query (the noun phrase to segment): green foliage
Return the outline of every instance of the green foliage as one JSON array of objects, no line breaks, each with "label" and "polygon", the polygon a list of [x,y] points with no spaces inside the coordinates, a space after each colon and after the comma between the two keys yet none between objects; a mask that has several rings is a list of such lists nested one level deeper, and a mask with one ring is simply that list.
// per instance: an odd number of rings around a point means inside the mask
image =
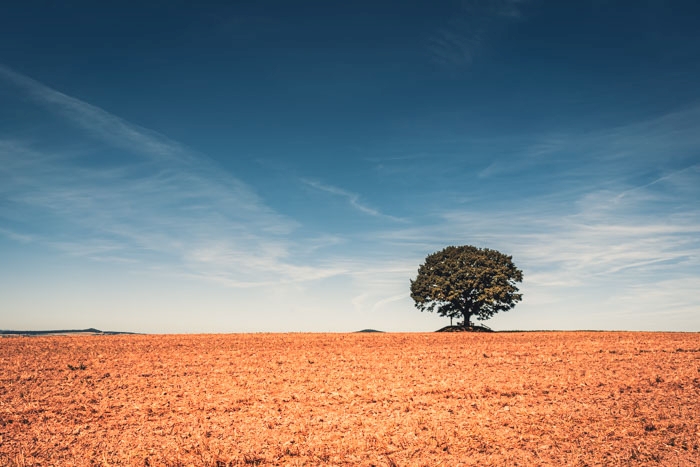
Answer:
[{"label": "green foliage", "polygon": [[458,247],[450,246],[426,257],[425,263],[419,267],[416,279],[411,281],[411,296],[415,302],[415,306],[422,311],[437,312],[442,316],[453,317],[464,316],[464,325],[469,327],[471,315],[480,320],[490,319],[496,313],[512,309],[523,297],[515,283],[522,282],[523,276],[522,271],[516,268],[512,261],[512,257],[494,250],[467,245]]}]

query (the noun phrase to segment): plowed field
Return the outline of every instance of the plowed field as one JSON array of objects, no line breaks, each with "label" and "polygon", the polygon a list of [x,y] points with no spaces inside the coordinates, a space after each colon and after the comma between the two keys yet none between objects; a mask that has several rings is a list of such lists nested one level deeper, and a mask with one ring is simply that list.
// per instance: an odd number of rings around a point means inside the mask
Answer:
[{"label": "plowed field", "polygon": [[295,334],[40,337],[0,338],[0,465],[127,465],[131,466],[328,465],[446,465],[697,465],[700,461],[700,338],[699,334],[554,332],[550,333],[438,334]]}]

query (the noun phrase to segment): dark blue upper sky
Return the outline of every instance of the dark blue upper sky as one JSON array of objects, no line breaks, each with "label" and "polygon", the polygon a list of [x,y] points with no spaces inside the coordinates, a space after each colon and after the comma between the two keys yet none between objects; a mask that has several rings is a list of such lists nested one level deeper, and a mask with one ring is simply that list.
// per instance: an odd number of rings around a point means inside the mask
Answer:
[{"label": "dark blue upper sky", "polygon": [[[566,294],[556,277],[580,291],[621,280],[618,292],[647,284],[653,274],[640,266],[665,264],[683,287],[694,287],[698,276],[697,235],[700,91],[700,3],[687,1],[621,1],[468,0],[401,2],[260,1],[256,2],[14,2],[0,6],[0,139],[7,187],[0,194],[0,233],[30,250],[40,245],[80,261],[79,271],[95,266],[91,253],[63,252],[74,236],[97,243],[149,270],[178,269],[185,275],[235,288],[241,280],[254,290],[265,276],[306,286],[317,280],[335,281],[350,309],[376,318],[385,304],[410,309],[406,283],[423,256],[449,243],[483,243],[524,258],[531,296],[542,290],[540,303],[558,303]],[[369,287],[361,272],[373,268],[386,272],[392,285]],[[594,306],[615,308],[628,297],[606,292]],[[177,246],[161,249],[143,239],[148,234]],[[194,231],[193,209],[212,227]],[[216,265],[202,251],[213,245],[221,248]],[[97,186],[75,176],[82,173],[106,179]],[[142,198],[160,201],[141,204],[128,194],[143,188]],[[558,327],[577,327],[576,319],[563,317]],[[3,308],[32,308],[19,298]],[[184,225],[182,237],[173,238],[172,225]],[[697,309],[698,301],[680,304],[678,310]],[[79,220],[98,214],[99,220],[83,225]],[[250,291],[241,304],[261,299]],[[241,254],[255,250],[259,264]],[[255,262],[249,277],[239,272]],[[62,199],[68,186],[79,190]],[[562,244],[551,251],[554,237]]]}]

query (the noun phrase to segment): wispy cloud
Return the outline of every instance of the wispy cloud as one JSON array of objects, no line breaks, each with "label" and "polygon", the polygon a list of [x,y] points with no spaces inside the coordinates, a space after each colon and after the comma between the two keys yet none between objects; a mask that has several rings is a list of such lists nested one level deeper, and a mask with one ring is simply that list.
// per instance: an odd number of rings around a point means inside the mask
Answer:
[{"label": "wispy cloud", "polygon": [[[539,274],[552,273],[557,282],[582,283],[596,277],[605,280],[625,270],[628,275],[632,269],[646,275],[658,270],[685,272],[700,267],[700,215],[695,207],[681,206],[665,214],[659,211],[652,213],[646,213],[644,203],[654,194],[644,193],[622,205],[614,205],[621,192],[590,193],[586,198],[596,196],[596,202],[582,201],[568,213],[563,212],[567,206],[551,206],[547,199],[542,203],[531,199],[529,208],[519,204],[510,209],[496,212],[463,210],[446,211],[430,226],[393,230],[381,235],[385,241],[412,245],[416,248],[435,248],[445,244],[474,243],[507,250],[526,263],[529,270]],[[675,204],[669,200],[668,206]]]},{"label": "wispy cloud", "polygon": [[460,69],[469,66],[486,41],[505,23],[520,18],[522,14],[521,5],[524,0],[467,0],[461,2],[447,24],[435,30],[428,40],[428,49],[435,62],[449,69]]},{"label": "wispy cloud", "polygon": [[[0,206],[0,234],[15,240],[41,242],[65,253],[97,260],[136,264],[154,271],[202,278],[233,286],[248,286],[314,280],[343,272],[336,268],[301,264],[295,252],[304,250],[303,239],[292,239],[291,233],[299,226],[296,222],[269,209],[246,183],[218,168],[211,160],[166,137],[128,122],[100,108],[64,94],[1,65],[0,76],[30,95],[39,104],[95,138],[96,143],[76,155],[37,135],[33,141],[0,140],[0,193],[5,201]],[[101,163],[102,142],[116,147],[132,156],[117,159],[106,165]]]},{"label": "wispy cloud", "polygon": [[88,131],[95,137],[106,140],[118,146],[153,156],[172,157],[188,157],[187,150],[179,144],[157,133],[130,123],[98,107],[60,92],[37,81],[0,64],[0,77],[12,83],[24,91],[38,103],[68,119],[81,128]]},{"label": "wispy cloud", "polygon": [[686,108],[614,127],[587,131],[570,130],[552,134],[536,135],[527,140],[508,142],[522,149],[512,151],[492,161],[478,173],[480,179],[519,173],[523,171],[545,167],[550,171],[554,166],[559,172],[573,169],[580,178],[602,180],[610,179],[606,174],[631,176],[658,169],[660,165],[670,167],[672,171],[680,166],[697,164],[697,149],[700,145],[700,105],[694,103]]},{"label": "wispy cloud", "polygon": [[302,183],[317,190],[341,197],[346,199],[349,204],[355,209],[360,212],[371,216],[384,218],[399,221],[400,219],[390,215],[384,214],[378,210],[368,206],[362,202],[359,195],[337,187],[319,182],[315,180],[305,179],[301,179]]},{"label": "wispy cloud", "polygon": [[34,236],[15,232],[12,230],[4,228],[0,228],[0,234],[12,240],[24,243],[28,243],[34,240]]},{"label": "wispy cloud", "polygon": [[429,49],[432,54],[433,60],[439,64],[446,67],[462,67],[470,64],[482,41],[482,31],[478,30],[468,33],[460,32],[461,29],[468,29],[464,26],[457,28],[445,28],[437,30],[429,40]]}]

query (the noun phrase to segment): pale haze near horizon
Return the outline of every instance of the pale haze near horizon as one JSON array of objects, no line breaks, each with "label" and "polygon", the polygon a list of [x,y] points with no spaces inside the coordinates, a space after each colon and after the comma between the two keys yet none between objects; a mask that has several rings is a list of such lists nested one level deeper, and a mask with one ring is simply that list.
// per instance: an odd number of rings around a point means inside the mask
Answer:
[{"label": "pale haze near horizon", "polygon": [[351,2],[257,2],[248,5],[140,6],[81,3],[59,6],[25,2],[0,7],[0,272],[0,329],[83,329],[164,333],[211,332],[341,332],[372,328],[387,331],[433,331],[450,320],[414,309],[408,286],[426,256],[449,245],[472,245],[502,250],[524,271],[523,302],[483,323],[495,329],[555,329],[700,331],[700,56],[700,8],[693,2],[570,2],[504,0],[495,2]]}]

